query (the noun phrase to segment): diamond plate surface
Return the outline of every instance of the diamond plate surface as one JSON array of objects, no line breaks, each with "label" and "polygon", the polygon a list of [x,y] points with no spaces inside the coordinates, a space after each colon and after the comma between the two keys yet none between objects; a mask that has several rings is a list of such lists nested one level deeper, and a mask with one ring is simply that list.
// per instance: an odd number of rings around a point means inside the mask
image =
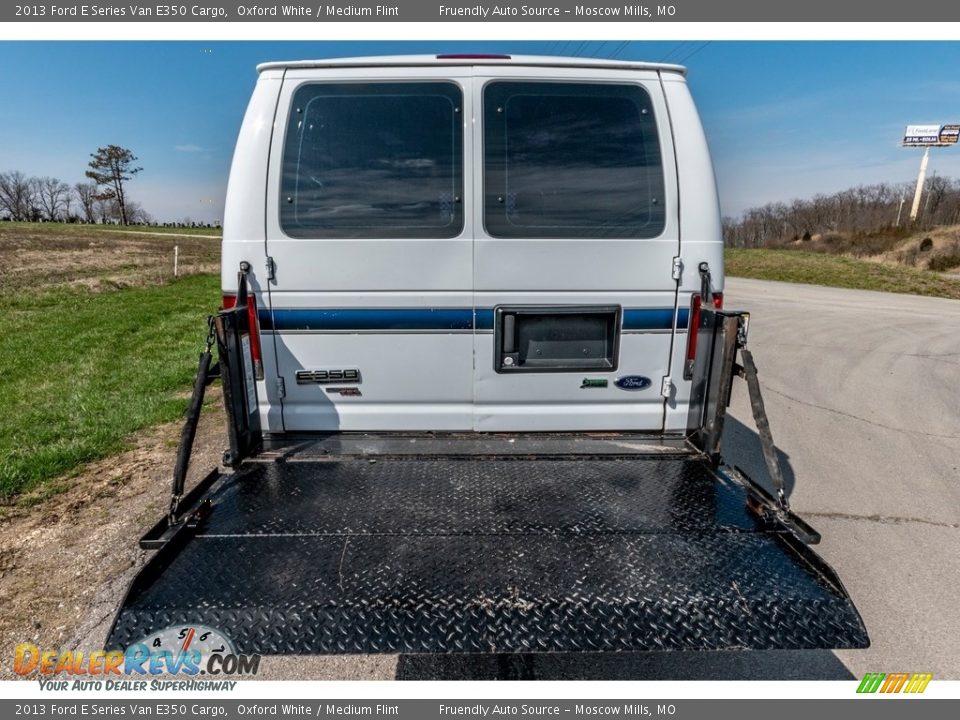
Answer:
[{"label": "diamond plate surface", "polygon": [[688,528],[751,529],[755,526],[744,510],[743,494],[720,491],[699,462],[675,459],[551,460],[503,459],[435,460],[407,459],[290,463],[249,466],[215,498],[217,505],[206,534],[469,534],[473,533],[498,534],[552,532],[583,533],[660,532]]},{"label": "diamond plate surface", "polygon": [[247,466],[214,496],[214,510],[206,526],[178,552],[159,553],[136,580],[107,642],[120,648],[170,624],[200,623],[226,631],[241,652],[279,653],[634,651],[660,649],[803,648],[861,647],[869,643],[862,622],[847,596],[775,534],[759,530],[744,511],[744,492],[735,484],[717,481],[707,467],[694,460],[639,458],[602,460],[408,459],[331,461]]}]

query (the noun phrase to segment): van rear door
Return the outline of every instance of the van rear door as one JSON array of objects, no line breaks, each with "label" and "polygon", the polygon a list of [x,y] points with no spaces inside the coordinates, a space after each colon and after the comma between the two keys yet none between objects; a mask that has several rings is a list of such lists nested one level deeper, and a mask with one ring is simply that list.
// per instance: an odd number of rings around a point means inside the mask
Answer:
[{"label": "van rear door", "polygon": [[675,314],[685,328],[686,310],[676,311],[677,286],[672,264],[679,251],[676,169],[668,116],[657,72],[575,68],[475,67],[474,99],[479,129],[475,136],[474,284],[477,308],[474,429],[489,431],[620,430],[661,431],[665,425],[661,380],[669,374]]},{"label": "van rear door", "polygon": [[275,352],[278,373],[284,384],[283,423],[284,431],[351,430],[463,430],[472,427],[473,322],[472,217],[465,215],[463,198],[472,191],[472,175],[464,172],[466,148],[472,147],[471,106],[469,67],[289,69],[285,72],[272,144],[267,199],[267,255],[273,260],[274,276],[269,285],[269,310],[261,315],[265,352]]}]

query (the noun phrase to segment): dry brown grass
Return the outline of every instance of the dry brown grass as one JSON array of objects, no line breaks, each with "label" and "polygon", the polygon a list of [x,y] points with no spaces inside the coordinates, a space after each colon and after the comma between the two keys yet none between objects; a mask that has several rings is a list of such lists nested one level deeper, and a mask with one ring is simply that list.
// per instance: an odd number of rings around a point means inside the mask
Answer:
[{"label": "dry brown grass", "polygon": [[[163,284],[173,277],[174,246],[179,246],[179,275],[219,272],[219,237],[191,237],[123,231],[95,226],[81,226],[54,228],[17,223],[0,223],[0,289],[6,292],[13,290],[38,290],[77,286],[95,290],[110,290],[126,287]],[[191,234],[193,230],[185,229],[184,234]]]},{"label": "dry brown grass", "polygon": [[937,272],[960,273],[960,226],[943,226],[924,231],[911,232],[901,228],[889,228],[871,233],[824,233],[805,240],[799,239],[785,243],[782,249],[799,250],[861,259],[888,265],[898,265]]},{"label": "dry brown grass", "polygon": [[847,233],[823,233],[809,238],[792,240],[770,249],[797,250],[859,259],[891,266],[897,265],[953,275],[960,275],[960,225],[950,225],[922,231],[911,232],[905,228],[887,228],[873,232]]}]

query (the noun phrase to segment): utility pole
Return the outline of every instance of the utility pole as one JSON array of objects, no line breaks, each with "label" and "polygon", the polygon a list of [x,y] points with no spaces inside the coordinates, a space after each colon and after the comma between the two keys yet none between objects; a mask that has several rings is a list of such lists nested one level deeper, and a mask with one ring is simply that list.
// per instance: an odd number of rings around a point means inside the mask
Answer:
[{"label": "utility pole", "polygon": [[930,147],[927,146],[921,161],[917,184],[910,215],[911,223],[917,220],[922,192],[924,183],[929,160]]},{"label": "utility pole", "polygon": [[898,207],[898,211],[896,220],[895,227],[900,227],[900,222],[903,205],[905,200],[903,191],[901,191]]}]

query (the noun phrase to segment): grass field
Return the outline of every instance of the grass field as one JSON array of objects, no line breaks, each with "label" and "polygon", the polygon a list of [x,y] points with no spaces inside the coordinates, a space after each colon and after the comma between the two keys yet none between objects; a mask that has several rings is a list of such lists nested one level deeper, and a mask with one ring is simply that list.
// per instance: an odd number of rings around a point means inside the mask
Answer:
[{"label": "grass field", "polygon": [[954,279],[935,273],[903,266],[889,265],[842,256],[793,250],[737,249],[727,248],[725,255],[726,275],[776,281],[822,285],[845,288],[873,290],[960,299],[960,279]]},{"label": "grass field", "polygon": [[0,374],[0,401],[5,409],[0,415],[0,497],[8,499],[71,470],[80,464],[121,450],[130,432],[181,417],[205,333],[205,317],[218,304],[219,278],[211,275],[196,275],[163,285],[97,293],[82,289],[60,289],[23,296],[0,294],[0,311],[5,319],[4,373]]}]

